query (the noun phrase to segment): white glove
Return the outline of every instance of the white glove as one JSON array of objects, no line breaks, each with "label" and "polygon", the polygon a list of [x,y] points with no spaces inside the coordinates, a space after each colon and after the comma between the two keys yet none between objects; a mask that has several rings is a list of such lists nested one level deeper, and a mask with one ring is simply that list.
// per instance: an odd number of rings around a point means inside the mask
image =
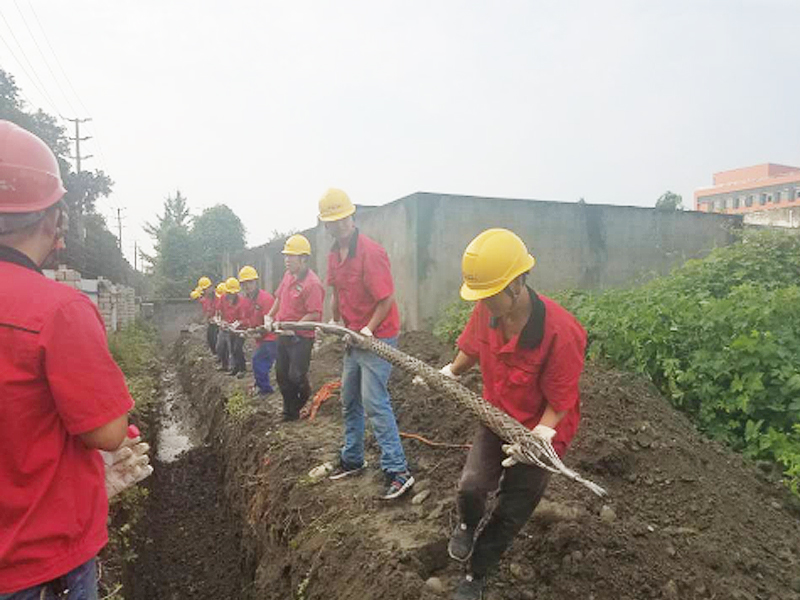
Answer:
[{"label": "white glove", "polygon": [[272,332],[273,330],[274,323],[274,319],[268,315],[264,315],[263,324],[263,328],[268,332]]},{"label": "white glove", "polygon": [[368,326],[364,326],[360,331],[361,334],[367,337],[373,337],[373,332],[370,330]]},{"label": "white glove", "polygon": [[449,378],[454,380],[458,380],[459,376],[453,373],[452,368],[452,363],[448,363],[448,364],[441,368],[439,372],[443,375]]},{"label": "white glove", "polygon": [[[533,464],[522,454],[520,445],[517,443],[512,444],[506,444],[502,445],[502,450],[508,457],[501,462],[503,467],[511,467],[519,463],[528,464]],[[539,424],[531,431],[532,435],[540,440],[549,444],[556,434],[556,430],[545,425]]]},{"label": "white glove", "polygon": [[232,323],[231,324],[231,328],[234,329],[238,329],[240,322],[237,320],[236,320]]},{"label": "white glove", "polygon": [[153,473],[153,468],[149,463],[149,444],[142,442],[137,430],[133,429],[135,433],[133,437],[127,437],[117,450],[112,452],[99,451],[105,463],[105,484],[108,498],[110,499],[123,490],[146,478]]},{"label": "white glove", "polygon": [[[440,369],[440,373],[445,376],[449,378],[454,380],[458,380],[459,376],[455,375],[452,371],[452,363],[449,363]],[[426,382],[421,376],[417,375],[412,380],[412,384],[421,386],[428,387]]]}]

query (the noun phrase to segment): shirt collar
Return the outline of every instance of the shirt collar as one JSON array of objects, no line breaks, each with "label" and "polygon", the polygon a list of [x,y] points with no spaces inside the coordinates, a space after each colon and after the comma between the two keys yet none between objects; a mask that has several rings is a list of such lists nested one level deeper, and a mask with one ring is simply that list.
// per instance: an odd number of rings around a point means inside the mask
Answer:
[{"label": "shirt collar", "polygon": [[306,277],[307,277],[309,272],[309,268],[306,268],[302,274],[298,276],[297,275],[293,275],[294,281],[296,282],[300,282],[304,281]]},{"label": "shirt collar", "polygon": [[11,247],[0,245],[0,262],[9,262],[37,272],[43,274],[42,270],[25,254]]},{"label": "shirt collar", "polygon": [[[525,286],[530,296],[532,308],[531,313],[525,325],[519,335],[518,342],[518,346],[527,349],[536,349],[541,344],[544,334],[544,330],[546,311],[544,303],[538,296],[532,288]],[[494,317],[490,317],[490,327],[494,329],[498,327],[499,323],[498,319]]]},{"label": "shirt collar", "polygon": [[[356,254],[359,232],[358,228],[355,228],[353,233],[349,241],[348,254],[348,258],[354,257]],[[339,243],[337,239],[334,243],[331,249],[332,252],[335,252],[339,250]]]}]

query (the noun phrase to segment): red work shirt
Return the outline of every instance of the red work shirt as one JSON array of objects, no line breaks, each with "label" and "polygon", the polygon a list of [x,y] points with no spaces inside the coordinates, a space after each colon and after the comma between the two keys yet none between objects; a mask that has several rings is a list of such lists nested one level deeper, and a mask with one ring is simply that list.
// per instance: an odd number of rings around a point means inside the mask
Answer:
[{"label": "red work shirt", "polygon": [[108,503],[105,487],[103,462],[98,451],[86,448],[78,436],[119,418],[134,406],[123,376],[109,353],[104,326],[97,309],[85,295],[67,286],[45,278],[25,255],[0,245],[0,593],[10,593],[60,577],[95,556],[106,543]]},{"label": "red work shirt", "polygon": [[216,310],[216,303],[215,298],[209,296],[204,294],[200,299],[201,307],[202,305],[203,314],[207,317],[213,317]]},{"label": "red work shirt", "polygon": [[[286,269],[286,271],[276,293],[279,303],[278,309],[275,321],[298,321],[306,315],[317,312],[321,317],[324,305],[325,290],[319,278],[311,269],[307,269],[305,273],[299,278]],[[316,335],[314,331],[299,331],[296,335],[312,338]]]},{"label": "red work shirt", "polygon": [[[241,320],[241,311],[242,303],[241,296],[232,294],[227,294],[221,298],[219,310],[220,310],[222,320],[228,323],[232,323],[237,320]],[[235,304],[232,301],[235,296],[237,300]]]},{"label": "red work shirt", "polygon": [[[394,290],[389,259],[385,249],[376,242],[361,233],[356,229],[350,241],[347,256],[343,262],[340,258],[338,242],[334,244],[328,257],[327,284],[333,287],[337,295],[339,308],[344,324],[352,330],[359,331],[368,324],[379,302],[393,294]],[[395,337],[399,334],[400,322],[397,304],[393,302],[389,312],[383,321],[373,333],[376,337],[385,338]]]},{"label": "red work shirt", "polygon": [[553,446],[559,457],[563,455],[577,430],[580,419],[580,404],[579,381],[583,366],[587,338],[583,327],[569,312],[549,298],[536,294],[529,289],[533,308],[532,313],[522,332],[506,342],[501,327],[496,327],[488,309],[480,301],[476,306],[465,329],[458,340],[458,348],[469,356],[478,357],[483,379],[483,398],[532,430],[538,424],[548,403],[557,411],[568,411],[557,425]]},{"label": "red work shirt", "polygon": [[[267,315],[274,304],[275,298],[268,292],[260,288],[254,301],[246,293],[240,293],[240,302],[241,306],[240,313],[240,320],[246,327],[257,327],[263,325],[264,316]],[[262,342],[276,339],[276,335],[271,333],[263,335],[258,341],[259,345]]]}]

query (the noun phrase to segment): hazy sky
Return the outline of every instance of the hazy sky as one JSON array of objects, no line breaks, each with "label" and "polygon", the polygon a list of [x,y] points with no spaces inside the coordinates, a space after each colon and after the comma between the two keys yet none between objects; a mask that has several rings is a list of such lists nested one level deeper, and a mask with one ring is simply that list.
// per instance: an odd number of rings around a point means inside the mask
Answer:
[{"label": "hazy sky", "polygon": [[[218,1],[0,0],[0,36],[16,54],[0,43],[0,65],[14,74],[28,99],[48,111],[54,111],[18,63],[23,53],[62,115],[90,115],[85,152],[95,154],[84,166],[102,168],[116,181],[112,198],[99,206],[106,215],[118,206],[125,207],[124,249],[130,258],[134,239],[149,246],[140,225],[159,212],[164,198],[180,188],[195,212],[224,201],[244,220],[251,245],[266,241],[271,231],[313,226],[318,198],[328,186],[343,187],[358,204],[382,204],[418,190],[465,194],[650,206],[667,188],[682,194],[690,207],[693,189],[710,184],[712,172],[769,161],[800,165],[800,0],[488,1]],[[51,43],[80,100],[75,98],[48,50]],[[42,59],[20,13],[24,16],[55,76]]]}]

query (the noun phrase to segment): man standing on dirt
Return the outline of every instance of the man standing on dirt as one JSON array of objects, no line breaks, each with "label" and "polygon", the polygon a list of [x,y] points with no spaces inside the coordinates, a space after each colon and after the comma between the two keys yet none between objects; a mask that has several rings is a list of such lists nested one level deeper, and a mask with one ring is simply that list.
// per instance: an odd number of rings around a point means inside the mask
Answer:
[{"label": "man standing on dirt", "polygon": [[[483,398],[532,430],[532,434],[552,446],[562,457],[579,425],[579,379],[583,368],[586,337],[584,329],[572,315],[554,301],[536,293],[526,283],[526,278],[535,261],[520,238],[507,229],[489,229],[476,237],[465,250],[462,263],[463,281],[461,295],[465,300],[477,302],[467,325],[458,340],[458,353],[454,361],[442,369],[442,373],[455,379],[478,363],[483,376]],[[487,573],[498,564],[502,554],[530,517],[541,498],[550,478],[550,472],[525,463],[516,445],[508,445],[482,423],[476,433],[460,479],[457,498],[460,520],[451,537],[448,548],[451,557],[462,562],[469,561],[469,572],[453,595],[454,600],[476,600],[482,598]],[[487,495],[499,487],[497,504],[490,515],[485,515]]]},{"label": "man standing on dirt", "polygon": [[[342,320],[347,327],[367,336],[375,336],[390,345],[396,346],[400,323],[388,255],[383,247],[358,231],[354,223],[355,206],[343,191],[331,188],[319,202],[319,218],[336,241],[328,257],[327,283],[333,288],[332,309],[334,320]],[[414,480],[408,469],[387,387],[391,364],[368,351],[350,347],[344,358],[341,394],[345,427],[345,440],[338,465],[329,477],[335,480],[362,472],[366,465],[364,455],[365,410],[371,422],[375,437],[381,449],[381,467],[387,479],[386,491],[381,497],[388,500],[401,496],[413,486]]]},{"label": "man standing on dirt", "polygon": [[200,300],[204,317],[207,323],[207,334],[206,339],[212,354],[216,354],[216,346],[218,331],[218,326],[212,320],[215,314],[216,306],[215,292],[210,278],[203,276],[198,281],[197,289],[201,291],[201,296]]},{"label": "man standing on dirt", "polygon": [[58,162],[48,147],[38,137],[7,121],[0,121],[0,600],[64,597],[76,600],[97,599],[95,557],[107,541],[108,496],[106,491],[103,460],[96,449],[115,451],[126,437],[127,413],[134,406],[122,374],[109,352],[101,315],[87,296],[65,285],[45,278],[40,269],[63,244],[68,219]]},{"label": "man standing on dirt", "polygon": [[[217,350],[222,362],[219,370],[226,371],[231,375],[235,376],[245,371],[246,367],[243,351],[243,342],[240,348],[237,341],[239,337],[230,330],[237,329],[240,323],[242,305],[240,295],[241,287],[237,278],[231,277],[225,281],[225,294],[221,299],[220,313],[223,324],[218,335]],[[227,371],[231,362],[233,363],[231,370]]]},{"label": "man standing on dirt", "polygon": [[[244,266],[239,273],[239,280],[242,285],[244,292],[242,312],[242,322],[246,327],[253,328],[263,327],[265,317],[274,305],[275,299],[268,291],[259,288],[259,274],[253,266]],[[256,350],[252,357],[252,366],[256,389],[260,395],[267,395],[274,392],[270,379],[270,372],[277,353],[277,341],[274,333],[268,332],[258,338]]]},{"label": "man standing on dirt", "polygon": [[[273,320],[282,321],[318,321],[322,318],[325,290],[317,275],[308,267],[308,260],[311,254],[311,246],[307,238],[298,234],[287,239],[283,251],[286,271],[276,293],[276,301],[263,324],[269,329]],[[293,421],[299,419],[301,410],[310,397],[311,390],[308,373],[315,336],[313,331],[298,331],[295,335],[279,337],[276,369],[276,376],[283,399],[283,421]]]}]

